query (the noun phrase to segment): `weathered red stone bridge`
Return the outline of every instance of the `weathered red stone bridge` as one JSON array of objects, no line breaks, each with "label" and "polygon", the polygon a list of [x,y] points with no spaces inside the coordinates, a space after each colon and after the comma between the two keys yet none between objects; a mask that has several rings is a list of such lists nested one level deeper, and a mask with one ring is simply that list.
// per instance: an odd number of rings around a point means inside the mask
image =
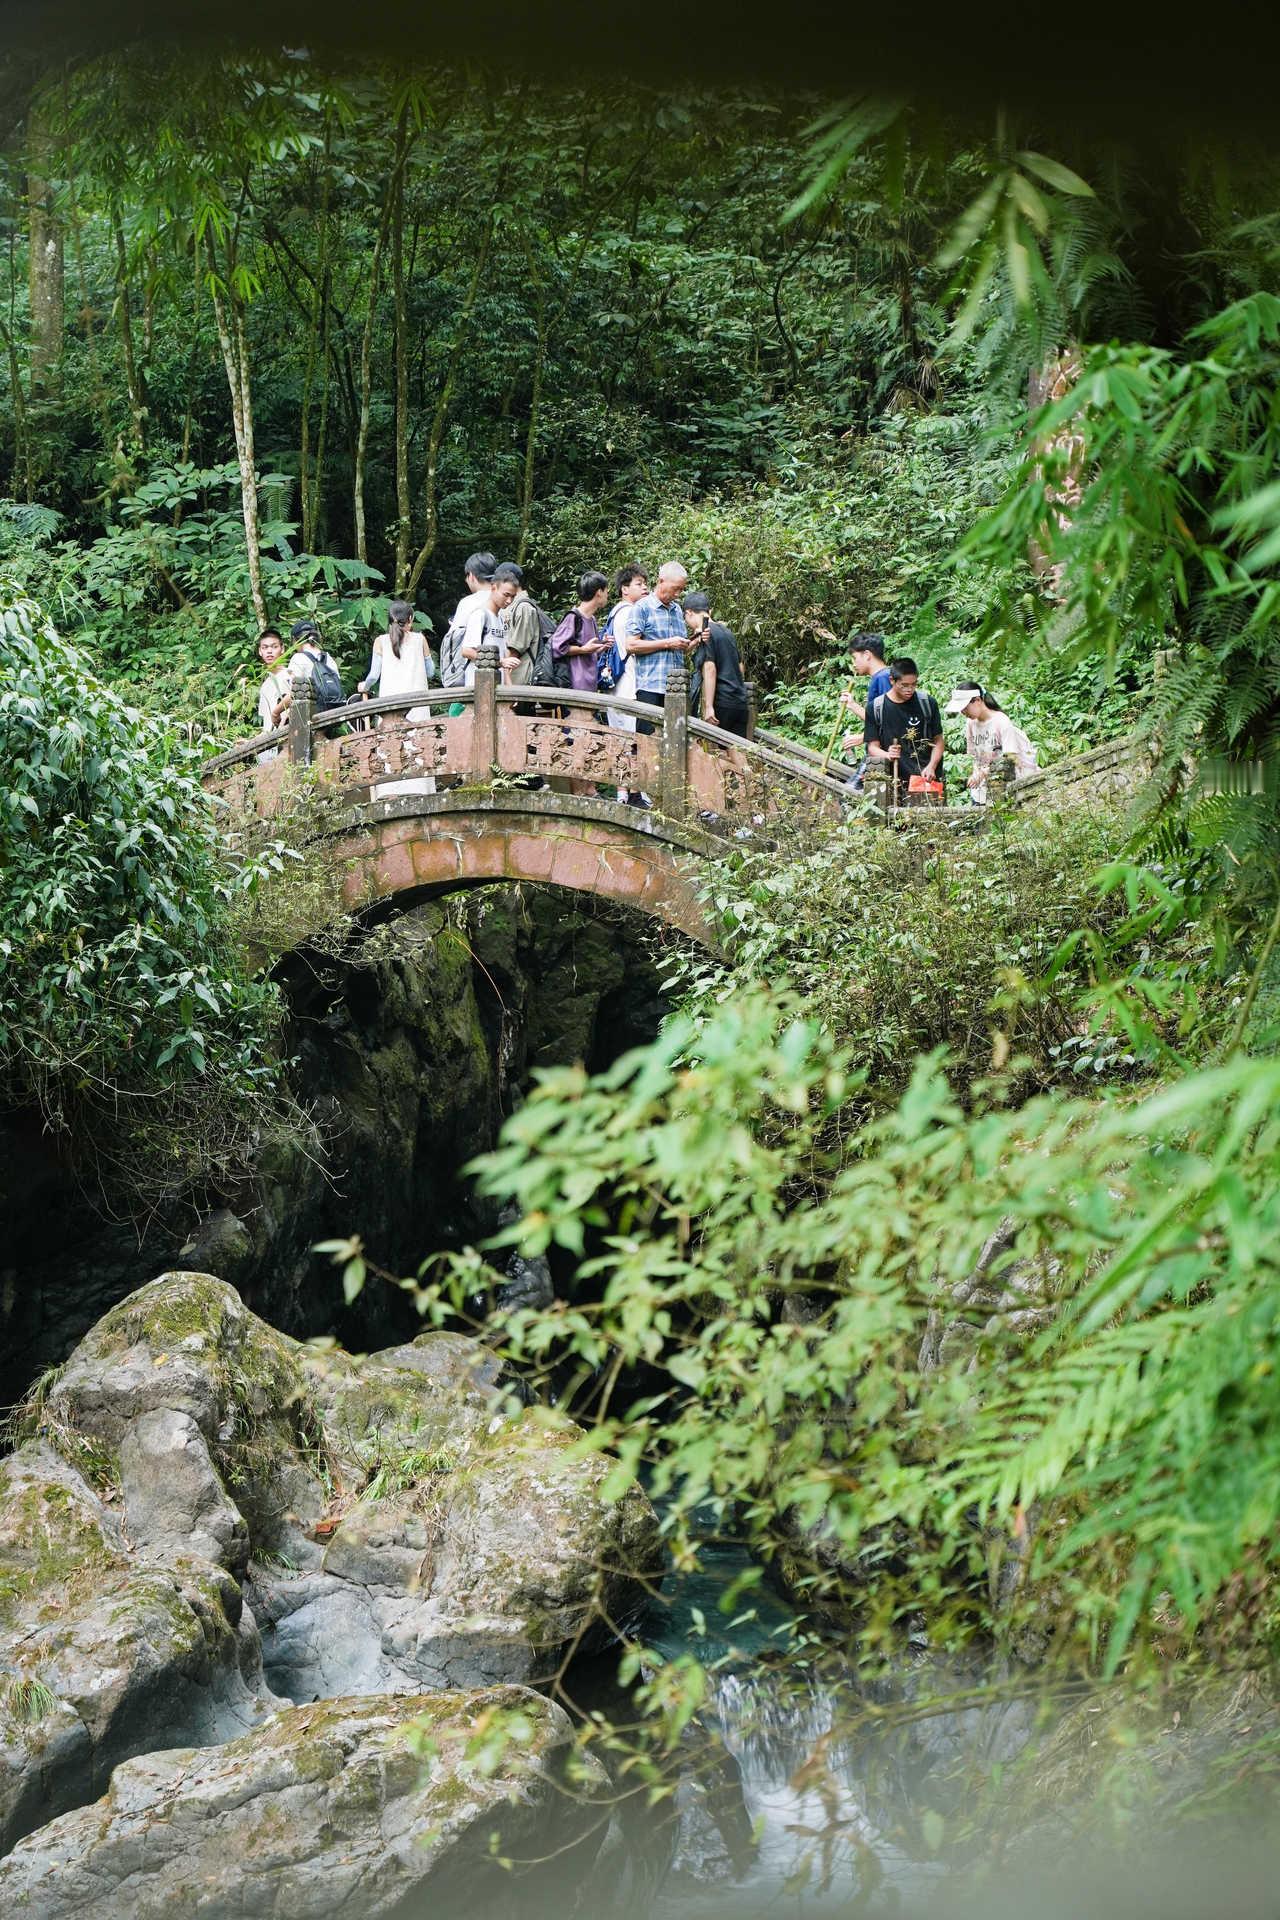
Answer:
[{"label": "weathered red stone bridge", "polygon": [[[342,804],[332,811],[332,857],[345,869],[345,890],[353,909],[394,898],[410,900],[495,881],[542,882],[628,904],[706,941],[710,935],[691,875],[741,841],[786,833],[802,821],[837,820],[848,800],[849,769],[772,735],[740,739],[689,715],[687,673],[673,671],[662,709],[598,694],[501,685],[496,652],[486,649],[478,661],[474,688],[435,689],[313,713],[309,681],[296,681],[287,729],[247,740],[209,762],[204,781],[236,818],[272,816],[308,781]],[[648,809],[600,796],[600,787],[650,796]],[[611,711],[654,729],[643,733],[608,724]]]},{"label": "weathered red stone bridge", "polygon": [[[309,681],[296,681],[288,727],[247,740],[209,762],[204,779],[234,820],[271,816],[309,790],[327,795],[324,830],[352,909],[505,881],[545,882],[631,906],[715,945],[694,881],[698,869],[746,842],[783,844],[816,825],[836,822],[851,804],[875,812],[848,788],[853,769],[775,735],[754,731],[744,740],[689,715],[686,671],[673,670],[662,708],[597,694],[501,685],[496,650],[481,652],[473,688],[435,689],[395,698],[359,701],[314,715]],[[1134,744],[1126,739],[1016,783],[1004,797],[1012,804],[1038,804],[1076,784],[1088,798],[1122,785],[1134,764]],[[982,826],[987,809],[929,808],[926,825]],[[651,808],[621,804],[608,790],[648,794]],[[877,795],[887,817],[893,818],[893,790],[882,782]],[[641,722],[644,732],[611,726],[610,713]],[[903,822],[921,822],[920,812],[903,813]]]}]

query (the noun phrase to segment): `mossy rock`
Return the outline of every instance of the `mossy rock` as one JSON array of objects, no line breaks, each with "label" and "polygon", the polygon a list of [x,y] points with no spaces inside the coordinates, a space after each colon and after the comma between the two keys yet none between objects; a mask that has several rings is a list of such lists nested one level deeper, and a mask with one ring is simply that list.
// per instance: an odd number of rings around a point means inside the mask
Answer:
[{"label": "mossy rock", "polygon": [[117,1449],[129,1427],[145,1414],[168,1409],[194,1420],[230,1493],[261,1548],[271,1549],[289,1532],[289,1514],[316,1514],[323,1508],[326,1459],[323,1426],[309,1391],[298,1345],[245,1308],[234,1288],[213,1276],[178,1271],[162,1275],[111,1310],[80,1343],[44,1400],[44,1424],[51,1429],[75,1432]]},{"label": "mossy rock", "polygon": [[608,1636],[637,1612],[660,1575],[662,1560],[657,1514],[638,1485],[631,1483],[616,1500],[605,1497],[604,1484],[614,1469],[612,1460],[583,1450],[583,1429],[531,1408],[486,1433],[479,1447],[448,1486],[436,1559],[434,1593],[454,1611],[523,1617],[530,1642],[544,1648],[573,1641],[589,1646]]},{"label": "mossy rock", "polygon": [[115,1512],[43,1441],[28,1442],[0,1468],[0,1668],[13,1676],[8,1697],[39,1703],[40,1711],[0,1712],[0,1849],[39,1823],[86,1798],[116,1762],[151,1746],[173,1744],[175,1735],[220,1740],[273,1706],[252,1666],[257,1636],[243,1631],[241,1589],[223,1568],[180,1559],[165,1567],[139,1562]]},{"label": "mossy rock", "polygon": [[[118,1768],[105,1798],[55,1821],[0,1862],[0,1909],[55,1920],[79,1920],[85,1912],[129,1913],[131,1920],[172,1920],[198,1886],[202,1911],[323,1920],[337,1912],[357,1912],[366,1920],[402,1913],[410,1900],[436,1904],[465,1887],[471,1911],[483,1911],[496,1881],[494,1858],[547,1857],[603,1829],[598,1806],[609,1784],[598,1764],[578,1758],[571,1784],[572,1730],[563,1709],[522,1688],[498,1688],[475,1694],[339,1699],[287,1710],[240,1739],[200,1752],[188,1749],[146,1755]],[[145,1846],[146,1872],[137,1872],[140,1840]]]},{"label": "mossy rock", "polygon": [[[462,1335],[436,1331],[367,1358],[301,1347],[248,1312],[231,1286],[207,1274],[165,1274],[104,1316],[30,1411],[41,1438],[27,1444],[28,1469],[6,1468],[11,1552],[0,1528],[0,1600],[14,1632],[28,1632],[31,1680],[50,1687],[79,1717],[93,1764],[191,1736],[216,1737],[228,1713],[250,1721],[270,1703],[261,1680],[263,1658],[274,1689],[293,1698],[541,1679],[571,1645],[591,1644],[636,1611],[659,1564],[657,1518],[637,1486],[604,1492],[614,1464],[589,1451],[574,1424],[522,1403],[489,1350]],[[66,1456],[87,1443],[114,1463],[112,1484],[96,1492]]]},{"label": "mossy rock", "polygon": [[119,1558],[109,1534],[106,1510],[90,1486],[47,1444],[34,1441],[0,1464],[0,1630],[14,1626],[23,1605],[59,1597],[73,1579],[93,1570],[104,1570]]}]

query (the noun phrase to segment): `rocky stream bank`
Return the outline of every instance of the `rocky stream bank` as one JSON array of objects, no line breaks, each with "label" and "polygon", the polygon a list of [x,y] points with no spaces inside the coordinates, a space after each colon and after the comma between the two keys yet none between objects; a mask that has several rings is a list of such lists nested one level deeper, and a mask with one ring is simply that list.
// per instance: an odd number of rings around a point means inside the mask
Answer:
[{"label": "rocky stream bank", "polygon": [[[536,1823],[542,1850],[588,1825],[594,1764],[574,1756],[567,1715],[535,1690],[573,1650],[589,1651],[634,1616],[660,1569],[656,1515],[637,1486],[611,1502],[601,1492],[608,1463],[574,1446],[580,1430],[509,1391],[482,1345],[439,1332],[355,1361],[339,1349],[312,1350],[268,1327],[217,1277],[176,1271],[148,1284],[106,1314],[23,1411],[26,1436],[0,1469],[0,1834],[0,1911],[42,1916],[260,1915],[292,1920],[330,1914],[357,1892],[361,1916],[391,1913],[412,1886],[485,1857],[491,1832],[517,1852]],[[512,1742],[477,1759],[473,1742],[498,1714],[515,1715]]]}]

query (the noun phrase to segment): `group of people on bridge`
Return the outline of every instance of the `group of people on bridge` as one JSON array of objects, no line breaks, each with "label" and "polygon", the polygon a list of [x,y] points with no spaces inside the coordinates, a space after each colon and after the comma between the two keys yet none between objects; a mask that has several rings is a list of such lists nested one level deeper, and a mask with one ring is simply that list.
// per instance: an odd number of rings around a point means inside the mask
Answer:
[{"label": "group of people on bridge", "polygon": [[[609,694],[634,705],[662,707],[673,668],[688,668],[690,712],[731,735],[748,735],[750,702],[735,635],[712,615],[707,593],[688,590],[688,570],[674,559],[660,566],[651,589],[648,571],[635,562],[621,567],[611,583],[603,572],[589,570],[578,579],[576,604],[556,623],[529,595],[521,566],[478,551],[465,561],[466,594],[459,600],[435,660],[408,601],[391,600],[386,631],[373,642],[369,667],[355,690],[363,698],[408,696],[426,689],[437,676],[443,689],[472,686],[482,648],[494,649],[506,684]],[[921,688],[916,663],[905,655],[886,661],[883,636],[860,631],[851,637],[853,675],[868,679],[865,702],[856,698],[852,682],[841,698],[841,714],[862,723],[846,732],[842,744],[850,789],[860,792],[868,775],[890,781],[895,798],[907,806],[945,800],[943,713],[933,696]],[[264,734],[285,725],[297,678],[308,680],[317,714],[347,702],[342,677],[313,619],[303,618],[290,628],[294,650],[286,662],[282,633],[270,626],[259,636],[258,653],[266,672],[257,708]],[[944,713],[965,717],[970,799],[986,804],[997,768],[1017,779],[1036,768],[1036,749],[977,680],[956,686]],[[608,725],[648,733],[653,725],[625,707],[607,709]],[[643,806],[646,797],[620,792],[619,798]]]},{"label": "group of people on bridge", "polygon": [[[369,668],[355,689],[359,695],[412,693],[426,687],[438,675],[443,688],[471,686],[481,648],[496,646],[505,683],[609,693],[642,704],[662,705],[672,666],[689,666],[691,711],[728,732],[746,735],[748,698],[735,636],[712,616],[706,592],[687,592],[688,571],[676,560],[661,566],[651,591],[647,571],[637,563],[621,567],[611,584],[604,573],[589,570],[577,583],[577,602],[557,623],[541,610],[525,587],[523,569],[515,562],[498,563],[492,553],[475,553],[465,563],[467,588],[440,643],[438,667],[407,601],[390,602],[387,631],[374,641]],[[345,699],[339,669],[325,650],[315,620],[302,619],[290,629],[295,650],[286,663],[281,631],[271,626],[260,635],[257,651],[267,673],[258,698],[264,732],[284,724],[295,675],[310,679],[318,711]],[[611,714],[619,723],[644,728],[646,722]]]},{"label": "group of people on bridge", "polygon": [[[851,784],[859,789],[872,769],[891,782],[902,805],[945,801],[943,713],[932,695],[920,688],[917,662],[905,655],[886,661],[883,635],[860,631],[850,637],[852,674],[868,680],[865,704],[857,699],[851,685],[841,697],[842,710],[862,721],[861,733],[849,729],[841,746],[848,760],[862,756]],[[987,805],[993,780],[1002,772],[1015,780],[1037,770],[1037,752],[1025,732],[1014,724],[993,694],[976,680],[958,682],[945,709],[946,717],[965,717],[966,749],[971,765],[967,789],[974,804]]]}]

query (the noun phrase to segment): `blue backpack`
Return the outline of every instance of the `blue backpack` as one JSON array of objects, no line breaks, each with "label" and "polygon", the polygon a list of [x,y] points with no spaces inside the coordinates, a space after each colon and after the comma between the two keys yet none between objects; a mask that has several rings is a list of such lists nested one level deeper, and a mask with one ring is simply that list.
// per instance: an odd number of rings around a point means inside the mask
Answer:
[{"label": "blue backpack", "polygon": [[603,689],[607,679],[610,690],[615,689],[625,673],[626,661],[619,647],[613,628],[610,627],[611,644],[609,650],[600,658],[600,684]]}]

